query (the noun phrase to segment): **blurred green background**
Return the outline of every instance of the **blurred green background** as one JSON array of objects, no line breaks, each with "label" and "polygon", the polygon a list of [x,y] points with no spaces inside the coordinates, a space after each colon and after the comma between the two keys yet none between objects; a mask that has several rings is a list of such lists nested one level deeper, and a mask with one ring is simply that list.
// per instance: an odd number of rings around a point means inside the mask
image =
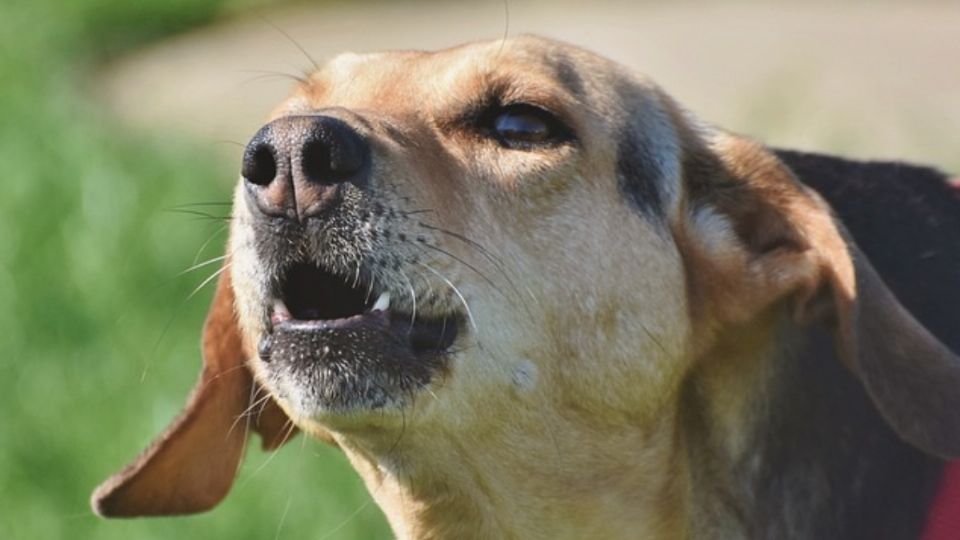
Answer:
[{"label": "blurred green background", "polygon": [[310,62],[282,35],[287,32],[321,61],[340,48],[435,47],[471,38],[534,30],[583,44],[647,71],[694,110],[719,123],[781,145],[866,157],[905,158],[960,172],[956,141],[960,116],[960,50],[955,38],[960,16],[955,2],[818,4],[815,8],[730,1],[721,9],[690,1],[668,10],[654,3],[607,5],[494,0],[471,3],[269,3],[259,0],[5,0],[0,7],[0,173],[0,407],[5,413],[0,434],[0,539],[114,538],[389,538],[383,518],[340,453],[301,437],[272,457],[252,446],[233,491],[216,511],[189,518],[106,521],[93,517],[86,503],[91,488],[137,453],[177,413],[197,374],[199,333],[212,288],[190,295],[216,267],[182,271],[221,253],[225,235],[222,228],[240,146],[290,84],[270,71],[296,72]]},{"label": "blurred green background", "polygon": [[[221,253],[224,237],[219,220],[171,211],[180,205],[227,200],[235,171],[209,156],[213,143],[130,131],[91,99],[88,91],[99,65],[129,49],[249,7],[241,0],[7,0],[0,9],[0,168],[4,172],[0,200],[0,408],[4,413],[0,435],[0,539],[318,538],[389,538],[388,529],[351,469],[338,453],[300,437],[272,460],[253,445],[232,493],[218,510],[190,518],[107,521],[92,516],[86,500],[92,487],[132,457],[175,415],[197,375],[199,333],[211,287],[184,301],[215,267],[177,276],[198,258],[205,260]],[[224,216],[227,206],[190,206],[189,210]]]}]

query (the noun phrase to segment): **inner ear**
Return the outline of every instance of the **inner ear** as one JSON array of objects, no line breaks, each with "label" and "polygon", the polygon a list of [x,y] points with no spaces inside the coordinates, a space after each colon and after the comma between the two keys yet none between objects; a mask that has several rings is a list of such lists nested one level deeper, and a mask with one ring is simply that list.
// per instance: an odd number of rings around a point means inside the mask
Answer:
[{"label": "inner ear", "polygon": [[790,298],[795,312],[800,315],[823,288],[825,272],[831,271],[826,259],[837,259],[842,283],[852,283],[852,269],[841,264],[847,257],[844,243],[836,237],[829,211],[816,197],[810,194],[774,156],[759,144],[724,136],[712,149],[705,145],[688,149],[684,163],[686,196],[675,236],[687,261],[689,287],[695,299],[695,318],[726,324],[739,324],[750,321],[761,312],[784,299]]}]

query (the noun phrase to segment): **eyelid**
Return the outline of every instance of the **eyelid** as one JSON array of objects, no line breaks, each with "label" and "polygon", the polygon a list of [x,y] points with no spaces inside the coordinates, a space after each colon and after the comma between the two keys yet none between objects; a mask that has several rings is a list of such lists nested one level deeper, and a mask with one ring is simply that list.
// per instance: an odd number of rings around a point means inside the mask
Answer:
[{"label": "eyelid", "polygon": [[543,105],[538,102],[534,101],[508,100],[499,103],[499,109],[505,109],[515,107],[520,107],[538,109],[550,114],[556,117],[556,113],[548,106]]}]

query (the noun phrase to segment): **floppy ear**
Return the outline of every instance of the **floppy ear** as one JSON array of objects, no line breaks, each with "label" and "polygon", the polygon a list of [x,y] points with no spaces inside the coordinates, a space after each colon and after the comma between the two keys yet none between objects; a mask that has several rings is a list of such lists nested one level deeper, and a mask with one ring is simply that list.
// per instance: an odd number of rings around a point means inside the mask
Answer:
[{"label": "floppy ear", "polygon": [[853,249],[858,291],[856,297],[838,305],[840,350],[866,387],[874,403],[884,418],[903,439],[928,453],[947,459],[960,458],[960,359],[935,337],[902,306],[859,250]]},{"label": "floppy ear", "polygon": [[260,433],[265,450],[278,447],[293,435],[295,429],[272,399],[268,397],[262,412],[258,407],[248,410],[258,390],[246,365],[241,338],[235,317],[233,292],[229,272],[223,271],[204,327],[203,344],[203,367],[199,379],[183,410],[164,432],[134,461],[102,483],[92,495],[91,504],[97,514],[107,517],[124,517],[194,513],[211,509],[225,496],[232,484],[242,458],[249,427]]},{"label": "floppy ear", "polygon": [[[834,326],[839,356],[859,378],[880,414],[901,438],[927,453],[944,458],[960,457],[960,359],[928,331],[897,300],[862,253],[833,218],[830,209],[816,193],[799,183],[787,167],[762,146],[727,134],[714,134],[703,148],[695,148],[688,165],[698,179],[691,188],[686,211],[693,231],[683,235],[691,256],[701,259],[699,267],[708,269],[695,286],[707,301],[710,319],[728,323],[744,323],[781,301],[791,302],[794,318],[802,323],[826,319]],[[716,171],[704,178],[704,170]]]}]

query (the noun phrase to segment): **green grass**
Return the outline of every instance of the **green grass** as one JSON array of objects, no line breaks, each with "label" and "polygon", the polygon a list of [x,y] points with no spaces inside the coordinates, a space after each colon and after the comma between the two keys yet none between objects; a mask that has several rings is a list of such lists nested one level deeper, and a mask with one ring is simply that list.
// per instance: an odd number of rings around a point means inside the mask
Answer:
[{"label": "green grass", "polygon": [[[132,457],[176,414],[199,368],[199,333],[211,287],[186,300],[213,267],[177,277],[196,260],[219,255],[225,238],[219,221],[168,211],[176,205],[227,200],[236,172],[215,161],[209,143],[131,133],[103,112],[84,92],[98,63],[142,43],[201,24],[242,4],[213,0],[6,0],[0,7],[0,165],[3,189],[0,199],[0,310],[0,407],[5,412],[0,437],[0,539],[307,538],[382,538],[390,536],[381,515],[340,453],[300,437],[271,458],[252,445],[233,492],[215,511],[195,517],[109,521],[93,517],[86,502],[92,487]],[[226,207],[212,206],[198,209],[222,215]]]}]

